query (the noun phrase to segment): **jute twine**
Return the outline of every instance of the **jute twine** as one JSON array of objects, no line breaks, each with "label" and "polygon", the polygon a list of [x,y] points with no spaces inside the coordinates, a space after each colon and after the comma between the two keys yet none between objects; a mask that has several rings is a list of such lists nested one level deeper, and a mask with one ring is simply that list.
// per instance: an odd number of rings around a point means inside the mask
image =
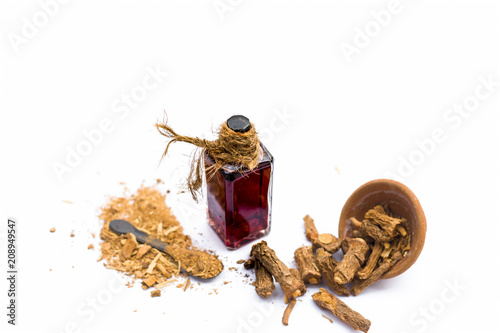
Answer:
[{"label": "jute twine", "polygon": [[[203,181],[204,172],[206,172],[207,179],[211,179],[220,169],[227,169],[224,165],[230,165],[238,167],[236,172],[243,172],[248,170],[252,170],[258,165],[261,154],[260,143],[255,128],[252,123],[250,130],[244,133],[236,132],[229,128],[226,122],[222,123],[218,130],[218,139],[213,141],[188,136],[178,135],[166,122],[162,124],[157,122],[156,127],[161,134],[169,139],[169,141],[161,158],[166,156],[171,144],[177,142],[182,142],[189,143],[199,148],[195,153],[191,162],[189,174],[186,181],[186,186],[195,201],[198,201],[198,197]],[[216,162],[210,166],[204,167],[204,154],[206,153]]]}]

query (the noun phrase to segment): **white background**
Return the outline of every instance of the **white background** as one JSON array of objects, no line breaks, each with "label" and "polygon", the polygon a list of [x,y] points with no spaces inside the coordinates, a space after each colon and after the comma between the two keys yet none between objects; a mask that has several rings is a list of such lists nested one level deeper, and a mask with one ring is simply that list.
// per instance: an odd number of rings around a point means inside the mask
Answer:
[{"label": "white background", "polygon": [[[236,260],[247,258],[251,246],[228,252],[206,223],[203,205],[195,206],[188,195],[177,193],[193,148],[183,144],[174,145],[168,159],[158,164],[166,142],[152,126],[167,113],[170,124],[181,134],[213,138],[212,131],[229,116],[241,113],[251,118],[275,159],[272,231],[266,240],[284,262],[293,266],[293,250],[306,243],[302,219],[306,213],[315,218],[319,231],[336,233],[340,212],[347,197],[365,181],[389,176],[404,181],[420,199],[429,223],[425,247],[417,263],[402,276],[377,283],[358,296],[343,300],[373,322],[370,332],[499,332],[497,275],[499,179],[499,83],[479,102],[475,93],[488,93],[480,78],[499,82],[499,5],[493,1],[402,1],[383,28],[371,13],[389,9],[389,1],[220,1],[225,11],[218,13],[212,1],[73,1],[61,5],[45,23],[39,1],[0,1],[0,163],[1,271],[6,272],[5,236],[7,216],[18,219],[19,272],[18,327],[6,327],[7,287],[3,272],[0,285],[1,330],[11,332],[125,332],[179,330],[213,332],[301,332],[315,330],[350,332],[350,328],[335,317],[333,325],[320,315],[334,316],[317,308],[310,296],[318,287],[312,287],[296,306],[287,327],[282,325],[283,293],[279,288],[269,300],[259,299]],[[121,195],[124,181],[133,192],[141,183],[152,185],[158,177],[167,183],[161,190],[172,189],[167,201],[197,245],[217,251],[227,267],[239,266],[237,273],[225,270],[220,277],[186,292],[171,286],[164,291],[162,297],[153,299],[139,287],[121,289],[96,310],[90,310],[90,301],[123,284],[121,276],[97,263],[98,251],[87,251],[87,244],[100,242],[89,235],[101,228],[98,214],[108,195]],[[113,126],[70,171],[58,178],[53,165],[65,162],[69,151],[87,140],[83,132],[94,130],[106,118]],[[135,108],[123,108],[121,97],[139,89],[150,68],[169,73]],[[465,101],[478,104],[465,117],[448,112]],[[352,57],[346,57],[340,46],[359,45]],[[24,36],[26,25],[38,19],[36,31]],[[440,133],[440,142],[428,143],[434,132]],[[358,31],[372,28],[367,41]],[[416,142],[427,142],[426,155]]]}]

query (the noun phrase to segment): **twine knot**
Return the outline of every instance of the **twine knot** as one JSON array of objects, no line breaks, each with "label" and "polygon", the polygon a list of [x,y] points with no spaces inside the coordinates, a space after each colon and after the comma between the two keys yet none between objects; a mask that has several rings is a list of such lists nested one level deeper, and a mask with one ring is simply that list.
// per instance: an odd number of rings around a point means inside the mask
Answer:
[{"label": "twine knot", "polygon": [[[259,140],[254,126],[250,123],[250,129],[243,133],[232,130],[225,122],[221,124],[218,130],[218,139],[213,141],[188,136],[178,135],[166,122],[162,124],[158,123],[155,125],[160,134],[170,139],[161,158],[166,156],[171,144],[177,142],[183,142],[191,144],[200,149],[195,153],[190,166],[190,171],[186,181],[186,186],[195,201],[198,202],[198,197],[203,181],[203,175],[206,171],[207,179],[211,179],[220,169],[229,170],[224,166],[229,165],[238,167],[236,172],[244,172],[248,170],[253,170],[258,164],[262,153]],[[205,167],[204,162],[204,154],[207,153],[214,161],[213,165]]]}]

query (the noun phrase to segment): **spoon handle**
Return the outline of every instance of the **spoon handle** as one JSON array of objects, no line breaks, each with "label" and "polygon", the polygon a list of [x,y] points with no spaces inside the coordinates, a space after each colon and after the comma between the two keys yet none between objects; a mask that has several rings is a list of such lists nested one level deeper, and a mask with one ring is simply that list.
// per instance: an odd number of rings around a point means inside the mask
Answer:
[{"label": "spoon handle", "polygon": [[169,244],[158,239],[149,236],[149,234],[138,229],[129,222],[125,220],[116,219],[111,221],[109,225],[109,229],[113,232],[119,235],[123,235],[124,234],[129,233],[133,234],[138,242],[143,244],[147,244],[160,251],[165,252]]},{"label": "spoon handle", "polygon": [[154,248],[160,251],[164,252],[168,254],[168,253],[167,249],[170,245],[156,238],[149,237],[147,234],[138,234],[132,233],[135,235],[138,242],[141,243],[149,245]]}]

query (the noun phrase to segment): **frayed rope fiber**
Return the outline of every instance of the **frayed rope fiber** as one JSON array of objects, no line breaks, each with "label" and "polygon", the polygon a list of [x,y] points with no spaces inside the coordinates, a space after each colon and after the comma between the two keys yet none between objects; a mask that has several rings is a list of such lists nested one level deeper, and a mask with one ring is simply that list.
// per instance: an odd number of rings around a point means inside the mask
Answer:
[{"label": "frayed rope fiber", "polygon": [[[203,175],[206,171],[207,179],[211,179],[219,170],[224,169],[224,165],[230,165],[240,167],[238,170],[245,171],[254,169],[258,165],[262,152],[260,146],[260,142],[255,127],[251,123],[251,128],[245,133],[236,132],[229,128],[226,122],[222,123],[218,130],[218,139],[213,141],[193,137],[178,135],[166,122],[162,124],[158,123],[155,125],[160,134],[168,138],[169,141],[162,156],[162,159],[166,155],[171,144],[177,142],[191,143],[202,150],[196,152],[191,162],[190,171],[186,182],[186,186],[195,201],[198,201],[198,197],[203,181]],[[203,161],[205,152],[216,162],[211,166],[205,169]]]}]

